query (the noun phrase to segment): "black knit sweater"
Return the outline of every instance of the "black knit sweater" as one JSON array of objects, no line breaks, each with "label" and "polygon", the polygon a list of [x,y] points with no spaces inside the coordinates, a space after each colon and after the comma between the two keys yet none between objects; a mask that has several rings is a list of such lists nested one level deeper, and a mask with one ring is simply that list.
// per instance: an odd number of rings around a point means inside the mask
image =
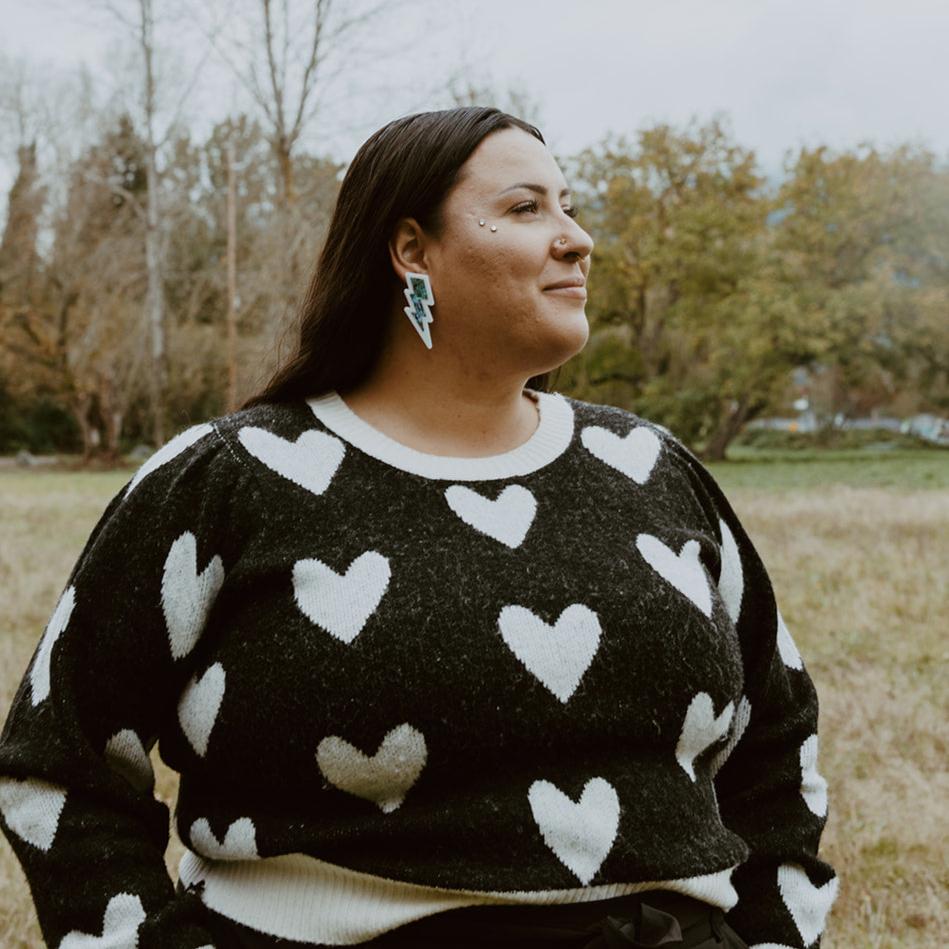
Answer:
[{"label": "black knit sweater", "polygon": [[[554,903],[601,899],[656,887],[677,890],[722,907],[730,924],[752,947],[817,947],[838,878],[816,853],[827,810],[826,785],[817,770],[817,698],[753,544],[708,470],[664,428],[616,407],[539,392],[540,427],[514,451],[477,459],[437,456],[407,448],[366,424],[335,392],[301,402],[257,406],[190,427],[154,454],[110,502],[74,566],[14,701],[0,741],[0,808],[5,832],[25,871],[47,943],[190,949],[210,945],[201,902],[257,930],[314,944],[351,945],[425,915],[472,903]],[[169,810],[154,798],[149,751],[157,740],[163,761],[182,775],[174,820],[187,850],[179,872],[190,891],[176,896],[164,866]]]}]

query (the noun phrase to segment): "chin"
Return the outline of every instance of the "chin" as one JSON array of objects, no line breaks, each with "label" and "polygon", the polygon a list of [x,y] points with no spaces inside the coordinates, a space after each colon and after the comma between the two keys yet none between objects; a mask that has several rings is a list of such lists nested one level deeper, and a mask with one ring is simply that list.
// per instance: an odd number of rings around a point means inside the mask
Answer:
[{"label": "chin", "polygon": [[573,313],[563,313],[555,320],[549,318],[545,321],[549,332],[547,336],[552,347],[558,351],[558,366],[581,351],[587,343],[590,333],[590,327],[583,307],[579,305]]}]

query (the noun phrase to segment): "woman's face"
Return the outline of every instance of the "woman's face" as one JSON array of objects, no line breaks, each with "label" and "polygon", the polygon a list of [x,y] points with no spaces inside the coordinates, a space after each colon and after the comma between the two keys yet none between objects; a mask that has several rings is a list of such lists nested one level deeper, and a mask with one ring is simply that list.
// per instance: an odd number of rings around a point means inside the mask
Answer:
[{"label": "woman's face", "polygon": [[438,241],[426,235],[422,252],[435,300],[431,330],[435,349],[450,347],[468,363],[488,358],[495,372],[530,375],[554,369],[583,348],[589,335],[583,292],[544,289],[567,278],[587,279],[593,242],[588,233],[569,215],[571,200],[563,174],[545,144],[521,129],[509,128],[489,134],[468,158],[443,208],[444,229]]}]

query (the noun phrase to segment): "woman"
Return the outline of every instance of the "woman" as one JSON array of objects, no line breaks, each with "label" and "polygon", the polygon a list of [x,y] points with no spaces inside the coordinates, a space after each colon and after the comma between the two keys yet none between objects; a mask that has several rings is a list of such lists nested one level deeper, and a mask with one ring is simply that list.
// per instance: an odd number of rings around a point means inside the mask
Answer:
[{"label": "woman", "polygon": [[[837,877],[816,853],[826,814],[826,785],[817,770],[817,698],[750,540],[709,472],[667,430],[624,410],[547,391],[547,374],[582,349],[588,336],[584,289],[594,242],[577,222],[564,178],[536,128],[493,108],[464,108],[409,116],[385,125],[362,146],[348,170],[302,317],[298,355],[238,412],[187,428],[152,456],[108,506],[74,568],[20,688],[0,743],[0,807],[5,831],[26,872],[46,940],[61,947],[466,946],[816,946],[836,891]],[[164,869],[168,809],[154,799],[149,750],[158,739],[163,760],[182,775],[174,822],[185,847],[176,893]]]}]

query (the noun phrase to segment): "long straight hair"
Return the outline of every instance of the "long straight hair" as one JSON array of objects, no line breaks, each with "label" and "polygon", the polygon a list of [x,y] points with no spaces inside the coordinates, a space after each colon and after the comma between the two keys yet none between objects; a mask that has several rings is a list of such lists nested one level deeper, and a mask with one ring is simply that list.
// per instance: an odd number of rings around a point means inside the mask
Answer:
[{"label": "long straight hair", "polygon": [[[325,241],[297,317],[295,351],[260,391],[242,403],[241,409],[261,403],[302,400],[334,390],[344,392],[358,385],[372,370],[382,353],[394,294],[402,288],[391,262],[387,245],[395,225],[402,217],[413,217],[437,239],[443,229],[442,205],[457,180],[461,167],[482,140],[496,130],[518,127],[546,143],[537,127],[496,108],[474,106],[419,113],[396,119],[373,133],[357,151],[343,179]],[[528,388],[548,392],[549,372],[528,379]]]}]

